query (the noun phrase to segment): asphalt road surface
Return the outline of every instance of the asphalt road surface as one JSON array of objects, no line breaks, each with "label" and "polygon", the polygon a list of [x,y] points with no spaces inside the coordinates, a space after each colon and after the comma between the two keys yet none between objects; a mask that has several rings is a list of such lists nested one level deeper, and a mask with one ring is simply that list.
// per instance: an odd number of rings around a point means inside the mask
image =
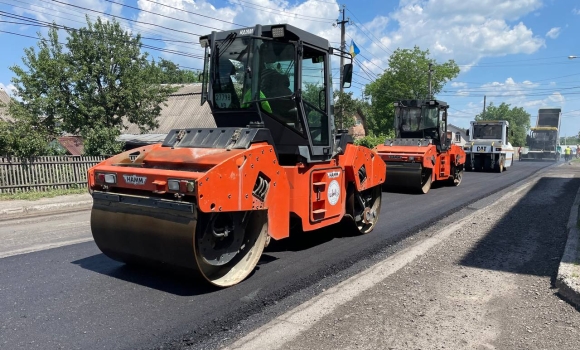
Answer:
[{"label": "asphalt road surface", "polygon": [[[94,349],[205,348],[211,348],[215,339],[240,335],[247,329],[267,321],[283,311],[357,272],[352,266],[360,266],[359,272],[371,256],[466,205],[519,181],[551,163],[529,162],[516,162],[514,167],[501,174],[487,173],[466,173],[460,187],[435,187],[426,195],[384,192],[380,222],[372,233],[362,236],[348,236],[342,225],[319,232],[304,234],[297,233],[289,239],[272,243],[265,252],[256,271],[248,279],[236,286],[222,290],[194,284],[186,275],[128,267],[103,256],[93,242],[83,243],[2,258],[0,263],[0,349]],[[41,234],[44,227],[24,221],[17,224],[21,231],[25,226]],[[89,232],[88,224],[72,225],[76,235],[82,236]],[[0,224],[0,231],[10,229],[8,222]],[[244,321],[250,316],[254,320],[252,324]],[[51,222],[47,219],[45,230],[51,227]]]}]

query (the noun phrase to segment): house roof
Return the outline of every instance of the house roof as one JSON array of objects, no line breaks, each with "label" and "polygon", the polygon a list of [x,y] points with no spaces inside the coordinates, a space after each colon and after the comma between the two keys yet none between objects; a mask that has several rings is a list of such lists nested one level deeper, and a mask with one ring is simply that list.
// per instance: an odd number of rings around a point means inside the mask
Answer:
[{"label": "house roof", "polygon": [[65,136],[61,137],[57,137],[57,140],[61,146],[65,148],[71,155],[78,156],[82,155],[84,151],[84,147],[82,137],[78,136]]},{"label": "house roof", "polygon": [[[179,90],[169,96],[166,102],[167,106],[163,106],[160,114],[157,119],[159,126],[158,128],[148,131],[147,134],[166,134],[173,129],[192,128],[215,128],[216,124],[208,104],[200,105],[202,84],[198,83],[192,84],[180,84]],[[127,130],[123,133],[135,135],[141,134],[139,127],[135,124],[125,123]]]},{"label": "house roof", "polygon": [[8,104],[10,103],[11,99],[11,98],[8,94],[4,89],[0,88],[0,120],[5,121],[13,121],[13,118],[9,116],[8,111]]},{"label": "house roof", "polygon": [[461,128],[449,123],[447,125],[448,129],[451,128],[462,132],[465,133],[467,129]]},{"label": "house roof", "polygon": [[139,144],[137,145],[146,144],[154,144],[163,142],[168,134],[143,134],[137,135],[127,134],[123,134],[116,138],[119,141],[124,142],[128,144]]}]

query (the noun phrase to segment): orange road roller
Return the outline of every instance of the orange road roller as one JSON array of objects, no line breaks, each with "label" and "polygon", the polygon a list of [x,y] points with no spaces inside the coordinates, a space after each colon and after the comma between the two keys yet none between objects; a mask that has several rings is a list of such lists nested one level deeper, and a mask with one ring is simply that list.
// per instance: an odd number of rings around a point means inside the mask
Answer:
[{"label": "orange road roller", "polygon": [[[297,220],[304,231],[312,231],[338,223],[346,217],[353,222],[352,228],[362,234],[370,232],[378,221],[381,207],[381,187],[386,175],[386,164],[374,151],[354,144],[350,135],[334,129],[331,69],[331,55],[350,57],[348,53],[331,48],[327,40],[287,24],[266,25],[221,32],[216,32],[200,37],[200,44],[205,50],[201,103],[209,103],[217,128],[189,128],[172,130],[162,143],[136,148],[114,156],[88,170],[88,183],[93,199],[91,230],[97,246],[108,257],[125,263],[156,264],[187,269],[212,284],[221,287],[233,286],[243,280],[253,271],[270,239],[280,240],[289,236],[290,220]],[[352,63],[344,64],[343,87],[349,87],[352,74]]]}]

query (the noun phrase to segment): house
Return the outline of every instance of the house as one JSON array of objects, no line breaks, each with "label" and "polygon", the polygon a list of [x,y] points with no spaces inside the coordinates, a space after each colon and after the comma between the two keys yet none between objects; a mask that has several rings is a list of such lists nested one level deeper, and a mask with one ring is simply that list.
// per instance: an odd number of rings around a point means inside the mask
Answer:
[{"label": "house", "polygon": [[179,84],[179,89],[168,97],[165,103],[167,106],[163,105],[160,114],[157,119],[159,127],[142,134],[137,124],[125,123],[126,131],[116,139],[125,143],[125,148],[130,149],[143,145],[159,143],[165,139],[166,134],[173,129],[196,128],[215,128],[216,124],[208,104],[200,105],[202,86],[201,82],[192,84]]},{"label": "house", "polygon": [[67,155],[78,156],[82,156],[84,151],[83,139],[79,136],[67,135],[69,136],[63,136],[55,138],[48,146],[53,147],[59,150],[63,153]]},{"label": "house", "polygon": [[468,138],[466,134],[468,130],[460,128],[452,124],[447,124],[447,130],[452,132],[453,134],[452,142],[455,144],[462,146],[468,141]]},{"label": "house", "polygon": [[362,138],[366,136],[365,127],[365,117],[361,110],[357,110],[354,116],[353,117],[355,121],[355,125],[349,128],[348,133],[356,140]]},{"label": "house", "polygon": [[[166,102],[167,106],[163,106],[158,119],[159,127],[142,134],[137,124],[124,123],[127,127],[125,132],[116,139],[125,143],[125,149],[130,149],[144,145],[163,142],[167,133],[173,129],[196,128],[215,128],[216,126],[209,104],[200,105],[200,101],[202,89],[202,84],[198,83],[191,84],[179,84],[179,90],[170,95]],[[365,136],[365,115],[359,110],[354,114],[355,125],[348,130],[355,140]]]},{"label": "house", "polygon": [[8,106],[11,100],[11,98],[8,94],[4,89],[0,88],[0,121],[13,121],[13,118],[10,117],[8,113]]}]

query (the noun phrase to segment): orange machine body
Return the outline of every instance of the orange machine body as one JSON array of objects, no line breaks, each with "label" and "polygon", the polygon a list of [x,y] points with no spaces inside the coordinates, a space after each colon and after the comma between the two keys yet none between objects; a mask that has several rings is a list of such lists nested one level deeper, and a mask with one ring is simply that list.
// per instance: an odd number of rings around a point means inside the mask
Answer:
[{"label": "orange machine body", "polygon": [[[340,222],[346,212],[345,205],[349,183],[354,183],[357,190],[361,191],[381,184],[384,180],[386,169],[385,163],[368,148],[347,144],[344,153],[333,158],[328,162],[306,164],[300,163],[295,166],[283,166],[279,164],[273,146],[265,142],[253,143],[248,149],[180,148],[164,147],[160,144],[147,146],[125,152],[111,157],[88,170],[88,183],[91,191],[102,191],[165,199],[169,202],[192,202],[202,213],[235,212],[268,209],[268,234],[275,239],[281,239],[289,236],[289,221],[292,213],[300,218],[305,232]],[[258,178],[265,179],[269,186],[264,198],[260,198],[260,193],[256,193],[256,186],[259,182]],[[366,175],[362,183],[359,174],[362,167]],[[105,182],[106,178],[115,179],[115,183]],[[170,181],[175,185],[172,189],[169,185]]]},{"label": "orange machine body", "polygon": [[438,152],[436,145],[419,141],[414,145],[390,145],[388,141],[384,144],[378,145],[375,150],[387,165],[387,171],[391,167],[404,164],[413,164],[420,165],[422,169],[428,169],[431,175],[431,181],[437,181],[448,180],[452,175],[453,167],[457,167],[465,163],[465,152],[460,146],[452,144],[447,150]]}]

